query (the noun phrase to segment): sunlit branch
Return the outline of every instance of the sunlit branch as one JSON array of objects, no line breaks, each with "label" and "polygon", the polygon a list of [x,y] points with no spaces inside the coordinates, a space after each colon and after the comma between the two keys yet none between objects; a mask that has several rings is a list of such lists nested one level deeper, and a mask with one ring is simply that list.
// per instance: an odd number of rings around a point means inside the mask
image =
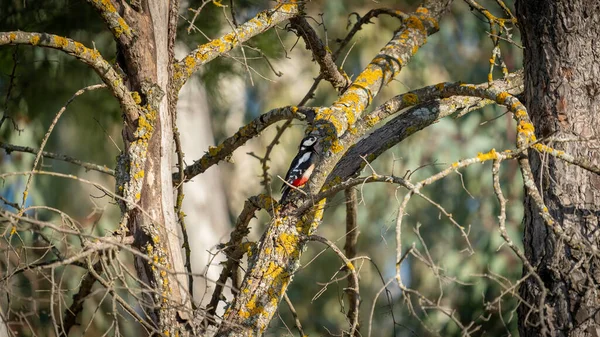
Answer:
[{"label": "sunlit branch", "polygon": [[240,25],[232,32],[210,42],[199,46],[193,50],[179,62],[175,64],[174,73],[174,79],[176,91],[182,87],[192,74],[198,70],[201,66],[226,53],[245,42],[251,38],[268,30],[285,20],[292,18],[299,13],[299,3],[278,4],[274,9],[263,11],[259,13],[252,19]]},{"label": "sunlit branch", "polygon": [[[348,151],[335,167],[327,180],[338,179],[344,180],[348,177],[358,174],[367,163],[360,158],[364,158],[369,162],[373,161],[390,148],[408,137],[445,117],[449,116],[461,110],[465,111],[475,107],[480,108],[486,105],[495,103],[491,100],[485,100],[475,97],[456,97],[442,98],[438,89],[443,84],[439,84],[419,89],[394,97],[375,109],[361,120],[356,123],[354,132],[344,135],[341,139],[342,144],[353,144],[366,133],[371,131],[373,126],[404,109],[408,109],[358,142]],[[478,84],[479,88],[492,88],[516,95],[523,91],[523,80],[522,71],[517,71],[505,79],[494,81],[491,86],[487,83]]]},{"label": "sunlit branch", "polygon": [[[279,121],[291,118],[303,120],[313,113],[313,108],[287,107],[274,109],[256,118],[252,121],[239,129],[235,134],[225,140],[216,147],[210,147],[205,155],[193,164],[186,167],[184,171],[184,181],[190,180],[197,175],[202,173],[207,169],[218,162],[227,158],[238,148],[243,145],[249,140],[258,135],[269,126]],[[177,184],[182,181],[179,173],[173,173],[173,184]]]}]

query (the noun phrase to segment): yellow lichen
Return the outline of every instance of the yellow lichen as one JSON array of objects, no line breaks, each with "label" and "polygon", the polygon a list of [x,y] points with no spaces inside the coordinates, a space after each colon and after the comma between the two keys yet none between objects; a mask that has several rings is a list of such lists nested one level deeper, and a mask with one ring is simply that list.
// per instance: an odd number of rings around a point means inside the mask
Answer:
[{"label": "yellow lichen", "polygon": [[16,34],[14,33],[10,33],[9,36],[9,42],[13,42],[16,38]]},{"label": "yellow lichen", "polygon": [[248,318],[252,316],[254,316],[263,312],[264,311],[264,307],[260,305],[257,304],[257,296],[253,295],[250,300],[246,303],[245,308],[240,311],[239,315],[244,318]]},{"label": "yellow lichen", "polygon": [[500,92],[496,97],[496,99],[497,103],[502,104],[504,104],[505,100],[510,96],[510,94],[506,92]]},{"label": "yellow lichen", "polygon": [[515,116],[518,118],[525,118],[523,117],[527,116],[527,112],[523,109],[519,109],[515,112]]},{"label": "yellow lichen", "polygon": [[343,151],[344,148],[337,139],[336,139],[332,141],[331,150],[334,153],[338,153],[342,151]]},{"label": "yellow lichen", "polygon": [[40,40],[40,36],[36,35],[35,35],[31,37],[30,42],[34,46],[38,44]]},{"label": "yellow lichen", "polygon": [[363,90],[367,89],[368,91],[367,93],[370,99],[371,97],[371,90],[367,88],[376,82],[380,81],[383,77],[383,71],[379,65],[375,64],[370,64],[359,76],[355,81],[355,84],[351,86],[346,95],[354,92],[357,90]]},{"label": "yellow lichen", "polygon": [[535,129],[533,125],[533,124],[524,121],[520,121],[518,127],[517,126],[517,130],[519,133],[523,133],[527,135],[528,135],[533,133]]},{"label": "yellow lichen", "polygon": [[141,102],[141,98],[138,92],[137,91],[133,91],[132,93],[131,91],[131,95],[133,99],[136,104],[140,104]]},{"label": "yellow lichen", "polygon": [[477,158],[482,162],[489,160],[496,159],[498,159],[498,155],[494,148],[489,151],[490,152],[484,153],[478,153]]},{"label": "yellow lichen", "polygon": [[376,116],[370,115],[369,115],[365,117],[365,120],[368,126],[371,127],[375,126],[380,120],[380,118]]},{"label": "yellow lichen", "polygon": [[68,40],[65,38],[58,36],[54,36],[54,43],[59,47],[65,48],[68,44]]},{"label": "yellow lichen", "polygon": [[131,30],[127,23],[121,18],[117,19],[118,27],[115,28],[115,35],[117,38],[124,32],[126,32],[128,34],[132,33],[131,32],[130,30]]},{"label": "yellow lichen", "polygon": [[426,30],[425,29],[422,22],[418,17],[414,16],[409,16],[408,18],[404,20],[404,22],[408,28],[415,29],[422,31]]},{"label": "yellow lichen", "polygon": [[409,94],[404,94],[402,98],[402,102],[407,105],[416,105],[419,101],[419,99],[417,95],[416,94],[408,93]]},{"label": "yellow lichen", "polygon": [[218,153],[219,152],[218,147],[213,146],[209,146],[209,150],[208,152],[210,156],[216,156]]},{"label": "yellow lichen", "polygon": [[278,253],[283,253],[290,254],[295,251],[297,250],[297,245],[299,240],[297,236],[287,233],[283,232],[285,233],[280,234],[278,238],[278,243],[282,249],[280,250],[278,246],[277,249]]}]

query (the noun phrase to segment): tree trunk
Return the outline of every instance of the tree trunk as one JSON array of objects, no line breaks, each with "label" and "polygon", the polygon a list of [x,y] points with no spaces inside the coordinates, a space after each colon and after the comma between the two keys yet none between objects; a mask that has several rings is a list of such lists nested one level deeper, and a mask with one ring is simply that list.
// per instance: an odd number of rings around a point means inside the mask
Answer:
[{"label": "tree trunk", "polygon": [[[530,150],[530,160],[536,183],[552,216],[568,237],[577,236],[586,244],[581,247],[571,247],[557,237],[545,224],[531,198],[525,197],[524,238],[525,253],[542,281],[530,276],[521,286],[520,291],[524,300],[532,306],[521,304],[519,311],[519,329],[521,336],[600,336],[600,258],[592,253],[590,246],[600,246],[599,220],[600,216],[600,177],[550,156],[545,156]],[[555,148],[579,157],[588,158],[597,165],[600,161],[600,98],[600,65],[597,61],[600,57],[600,2],[581,0],[521,0],[515,3],[524,47],[526,105],[538,138],[564,140],[548,143]]]},{"label": "tree trunk", "polygon": [[191,301],[188,290],[188,283],[181,252],[181,245],[178,234],[179,229],[174,208],[174,195],[172,181],[174,147],[173,127],[178,90],[171,81],[171,66],[174,62],[174,46],[177,10],[176,2],[162,1],[141,1],[138,7],[123,4],[121,8],[126,21],[130,23],[136,38],[124,42],[119,39],[120,64],[126,73],[126,79],[131,91],[138,95],[139,117],[126,116],[123,134],[126,151],[119,160],[117,180],[124,199],[134,201],[135,205],[123,203],[123,223],[134,236],[134,246],[149,257],[150,261],[144,256],[134,256],[137,274],[144,290],[144,312],[160,333],[175,335],[183,329],[179,322],[191,319]]}]

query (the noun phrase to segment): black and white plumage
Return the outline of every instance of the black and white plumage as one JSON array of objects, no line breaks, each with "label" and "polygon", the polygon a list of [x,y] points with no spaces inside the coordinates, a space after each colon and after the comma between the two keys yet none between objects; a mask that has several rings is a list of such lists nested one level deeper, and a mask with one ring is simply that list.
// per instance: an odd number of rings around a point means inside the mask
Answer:
[{"label": "black and white plumage", "polygon": [[286,175],[285,180],[288,184],[284,184],[282,187],[282,195],[280,203],[284,201],[291,189],[290,185],[297,187],[303,186],[309,179],[315,167],[317,154],[315,149],[318,139],[316,136],[310,135],[303,139],[300,145],[298,154],[294,158]]}]

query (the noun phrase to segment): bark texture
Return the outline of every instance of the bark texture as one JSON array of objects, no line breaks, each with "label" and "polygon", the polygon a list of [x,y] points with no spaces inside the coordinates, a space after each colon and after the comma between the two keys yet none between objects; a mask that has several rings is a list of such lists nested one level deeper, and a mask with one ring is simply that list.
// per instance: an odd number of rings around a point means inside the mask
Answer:
[{"label": "bark texture", "polygon": [[[600,258],[592,253],[591,247],[600,245],[598,226],[600,215],[600,176],[554,158],[531,151],[530,160],[536,183],[552,216],[569,237],[578,237],[584,244],[580,247],[571,247],[562,241],[544,224],[537,208],[529,197],[525,198],[524,243],[526,256],[536,268],[543,284],[530,277],[520,288],[521,295],[532,307],[522,304],[519,310],[519,329],[521,336],[600,336]],[[587,158],[596,165],[600,160],[599,143],[600,131],[600,65],[597,60],[600,56],[600,3],[586,0],[517,0],[517,13],[525,49],[525,92],[528,112],[536,129],[536,137],[566,140],[550,143],[556,148],[578,157]]]}]

